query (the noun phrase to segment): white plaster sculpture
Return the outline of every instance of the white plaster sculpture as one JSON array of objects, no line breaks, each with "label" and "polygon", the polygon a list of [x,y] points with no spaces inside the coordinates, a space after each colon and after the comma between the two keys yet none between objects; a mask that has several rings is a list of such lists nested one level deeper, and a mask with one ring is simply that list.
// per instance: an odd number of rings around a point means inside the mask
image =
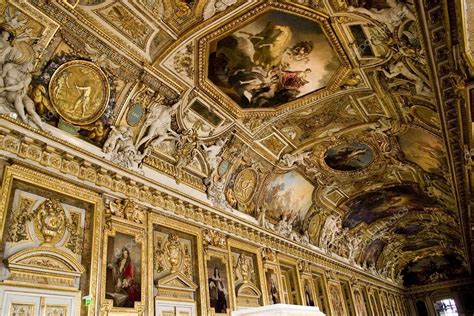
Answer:
[{"label": "white plaster sculpture", "polygon": [[144,153],[139,152],[133,143],[133,139],[132,138],[133,132],[131,127],[121,126],[117,128],[113,126],[106,141],[104,144],[103,149],[104,153],[110,154],[111,160],[116,163],[126,168],[138,168],[140,163],[143,159],[149,152],[149,148],[145,149]]},{"label": "white plaster sculpture", "polygon": [[309,152],[300,153],[296,154],[284,154],[280,160],[280,164],[286,167],[292,167],[295,165],[303,165],[304,163],[304,159],[308,159],[311,154],[310,150]]},{"label": "white plaster sculpture", "polygon": [[176,139],[180,136],[171,129],[172,116],[176,113],[180,105],[187,101],[188,97],[192,90],[190,88],[182,97],[181,99],[171,106],[167,106],[163,104],[162,100],[159,102],[153,105],[148,113],[143,126],[143,136],[137,139],[137,148],[151,140],[153,140],[154,147],[158,145],[163,141],[167,139]]},{"label": "white plaster sculpture", "polygon": [[201,144],[201,146],[206,153],[207,155],[207,159],[210,169],[210,173],[211,177],[214,175],[217,170],[218,166],[222,159],[219,155],[221,153],[222,149],[227,142],[229,138],[223,138],[218,140],[215,144],[207,146],[205,144]]},{"label": "white plaster sculpture", "polygon": [[364,14],[369,16],[374,20],[379,22],[385,25],[389,31],[393,33],[398,26],[406,19],[412,20],[416,20],[415,16],[412,10],[404,3],[400,1],[396,0],[387,0],[388,8],[378,10],[374,8],[370,9],[365,9],[367,8],[349,6],[348,9],[349,12],[356,12]]},{"label": "white plaster sculpture", "polygon": [[95,49],[88,44],[86,42],[85,47],[85,49],[94,63],[95,63],[102,68],[109,70],[112,69],[116,69],[120,68],[120,66],[111,61],[107,55],[99,52],[101,51]]},{"label": "white plaster sculpture", "polygon": [[340,230],[340,221],[335,215],[331,214],[330,214],[326,219],[323,230],[321,236],[320,243],[320,247],[328,251],[335,242],[337,238],[337,234]]},{"label": "white plaster sculpture", "polygon": [[214,16],[216,13],[221,12],[225,10],[229,7],[238,2],[236,1],[238,0],[210,0],[206,5],[203,11],[203,16],[204,20],[207,20]]},{"label": "white plaster sculpture", "polygon": [[41,129],[45,129],[40,117],[36,112],[34,102],[27,94],[28,89],[32,79],[31,73],[34,69],[33,63],[35,54],[33,48],[25,43],[13,47],[9,41],[12,34],[3,30],[0,35],[0,113],[18,115],[21,120],[25,123]]},{"label": "white plaster sculpture", "polygon": [[430,95],[431,89],[426,85],[424,80],[418,75],[413,72],[406,64],[403,60],[399,60],[391,63],[389,66],[388,70],[382,68],[381,70],[387,78],[391,79],[402,75],[415,85],[415,89],[417,94],[422,95]]}]

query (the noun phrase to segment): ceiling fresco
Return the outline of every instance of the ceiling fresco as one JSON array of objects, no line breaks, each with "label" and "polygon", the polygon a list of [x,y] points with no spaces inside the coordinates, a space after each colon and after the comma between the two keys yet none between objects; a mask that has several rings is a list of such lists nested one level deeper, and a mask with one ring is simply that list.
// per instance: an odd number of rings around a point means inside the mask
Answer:
[{"label": "ceiling fresco", "polygon": [[241,107],[246,108],[275,107],[325,87],[340,64],[338,58],[327,39],[321,26],[317,23],[302,17],[279,11],[270,11],[231,33],[223,38],[211,43],[211,48],[209,58],[208,78],[222,91]]},{"label": "ceiling fresco", "polygon": [[[452,154],[464,155],[447,148],[446,123],[439,105],[441,92],[437,91],[429,69],[436,64],[427,50],[418,9],[412,2],[397,0],[359,1],[355,0],[249,1],[228,0],[52,1],[30,0],[0,4],[1,27],[20,39],[23,33],[26,39],[8,44],[21,58],[30,58],[34,68],[28,93],[31,102],[27,113],[13,116],[35,128],[59,130],[110,162],[146,177],[153,171],[167,175],[201,193],[210,205],[306,247],[316,250],[379,277],[408,286],[426,284],[459,277],[469,273],[469,256],[461,223],[458,194]],[[0,104],[1,113],[15,113],[14,104]],[[52,22],[43,26],[35,22],[46,17]],[[69,25],[58,30],[57,23]],[[434,15],[430,23],[440,23]]]}]

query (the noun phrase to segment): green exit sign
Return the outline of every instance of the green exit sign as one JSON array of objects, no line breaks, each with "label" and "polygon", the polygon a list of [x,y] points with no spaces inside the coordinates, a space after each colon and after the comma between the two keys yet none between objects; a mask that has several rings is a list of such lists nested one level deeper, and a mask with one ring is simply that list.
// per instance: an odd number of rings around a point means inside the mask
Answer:
[{"label": "green exit sign", "polygon": [[86,306],[90,306],[91,304],[92,299],[89,295],[84,297],[83,296],[84,305]]}]

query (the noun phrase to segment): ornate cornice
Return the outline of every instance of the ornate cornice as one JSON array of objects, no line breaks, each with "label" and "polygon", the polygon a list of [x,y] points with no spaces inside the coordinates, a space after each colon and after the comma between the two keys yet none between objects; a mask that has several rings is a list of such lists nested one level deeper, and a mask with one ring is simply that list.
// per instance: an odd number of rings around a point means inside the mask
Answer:
[{"label": "ornate cornice", "polygon": [[269,247],[277,251],[293,257],[311,262],[317,267],[329,269],[347,277],[358,275],[361,281],[392,292],[402,293],[403,287],[379,278],[336,259],[330,258],[319,252],[286,239],[263,229],[248,220],[237,218],[233,215],[216,209],[191,196],[160,184],[158,181],[153,181],[133,171],[116,166],[112,166],[110,162],[79,147],[64,141],[44,132],[34,130],[24,124],[5,116],[0,116],[0,155],[8,157],[14,161],[23,164],[45,171],[55,176],[82,183],[97,190],[122,197],[133,198],[137,201],[137,205],[148,208],[153,212],[159,212],[180,220],[194,223],[198,226],[210,228],[221,231],[234,238],[262,247]]}]

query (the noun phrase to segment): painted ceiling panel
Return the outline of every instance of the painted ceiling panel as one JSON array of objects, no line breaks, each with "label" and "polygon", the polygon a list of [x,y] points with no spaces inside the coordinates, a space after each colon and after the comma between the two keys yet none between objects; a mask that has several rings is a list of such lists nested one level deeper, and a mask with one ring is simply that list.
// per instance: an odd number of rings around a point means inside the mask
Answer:
[{"label": "painted ceiling panel", "polygon": [[[178,182],[207,194],[209,204],[218,209],[240,214],[255,225],[381,277],[410,286],[458,277],[467,273],[469,258],[461,225],[460,202],[452,155],[464,155],[448,148],[446,120],[440,110],[440,92],[429,71],[443,51],[434,57],[427,53],[437,41],[424,38],[422,17],[418,15],[424,7],[402,0],[358,1],[354,0],[302,1],[143,0],[139,1],[32,1],[27,2],[36,8],[30,12],[16,1],[0,5],[3,28],[18,40],[12,44],[19,57],[28,58],[28,49],[36,54],[29,96],[36,107],[23,121],[36,127],[56,128],[95,148],[112,163],[143,174],[146,167],[173,177]],[[58,31],[50,24],[41,25],[31,12],[68,26]],[[434,11],[441,5],[436,1],[418,1],[431,4]],[[450,82],[461,76],[453,73],[446,80]],[[441,23],[433,15],[430,23]],[[35,40],[41,33],[45,39]]]}]

